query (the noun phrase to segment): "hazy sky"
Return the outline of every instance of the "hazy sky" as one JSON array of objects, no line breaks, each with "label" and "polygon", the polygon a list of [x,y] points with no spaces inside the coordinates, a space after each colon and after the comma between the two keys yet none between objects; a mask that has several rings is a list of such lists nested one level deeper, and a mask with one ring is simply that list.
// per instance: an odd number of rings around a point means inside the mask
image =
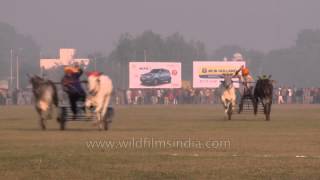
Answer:
[{"label": "hazy sky", "polygon": [[76,47],[81,55],[98,50],[108,54],[114,47],[117,40],[122,33],[127,32],[136,35],[146,30],[151,30],[165,36],[178,31],[189,40],[200,40],[206,43],[209,52],[223,45],[236,44],[247,48],[265,51],[278,48],[293,46],[298,31],[307,28],[320,28],[320,0],[0,0],[0,21],[14,25],[19,33],[32,35],[42,48],[44,52],[56,54],[59,47]]}]

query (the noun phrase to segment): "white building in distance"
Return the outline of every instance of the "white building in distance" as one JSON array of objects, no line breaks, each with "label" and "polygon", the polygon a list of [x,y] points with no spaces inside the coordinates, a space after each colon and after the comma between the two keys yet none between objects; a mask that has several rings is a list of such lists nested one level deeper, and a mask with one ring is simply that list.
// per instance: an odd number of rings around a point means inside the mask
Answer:
[{"label": "white building in distance", "polygon": [[85,69],[88,65],[90,61],[89,59],[75,59],[76,49],[60,49],[60,55],[58,59],[40,59],[40,68],[43,70],[47,70],[61,66],[71,65],[77,63],[85,67]]}]

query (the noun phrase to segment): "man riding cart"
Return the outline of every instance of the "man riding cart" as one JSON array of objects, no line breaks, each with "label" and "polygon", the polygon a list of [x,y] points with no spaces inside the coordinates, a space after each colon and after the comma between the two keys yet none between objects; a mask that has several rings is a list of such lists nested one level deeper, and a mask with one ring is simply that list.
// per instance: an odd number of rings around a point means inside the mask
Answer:
[{"label": "man riding cart", "polygon": [[[253,87],[254,80],[250,74],[249,68],[245,67],[242,65],[235,73],[234,77],[238,77],[239,79],[240,85],[239,89],[240,91],[241,97],[239,105],[239,109],[238,113],[241,113],[243,109],[243,104],[245,99],[250,99],[254,105],[253,89],[254,85]],[[241,71],[241,75],[240,73]]]},{"label": "man riding cart", "polygon": [[77,102],[85,102],[86,96],[86,94],[81,84],[80,78],[83,73],[83,70],[79,67],[80,66],[76,64],[73,66],[66,66],[64,69],[64,75],[61,81],[63,88],[63,90],[67,93],[71,107],[71,109],[74,117],[74,119],[77,114]]}]

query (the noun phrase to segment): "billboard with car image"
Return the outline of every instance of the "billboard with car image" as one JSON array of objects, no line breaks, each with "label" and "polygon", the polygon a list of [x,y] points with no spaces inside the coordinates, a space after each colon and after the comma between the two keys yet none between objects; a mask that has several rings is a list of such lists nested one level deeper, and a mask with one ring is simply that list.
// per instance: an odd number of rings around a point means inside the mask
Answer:
[{"label": "billboard with car image", "polygon": [[162,88],[181,88],[181,63],[179,62],[129,62],[129,88],[157,88],[155,89]]}]

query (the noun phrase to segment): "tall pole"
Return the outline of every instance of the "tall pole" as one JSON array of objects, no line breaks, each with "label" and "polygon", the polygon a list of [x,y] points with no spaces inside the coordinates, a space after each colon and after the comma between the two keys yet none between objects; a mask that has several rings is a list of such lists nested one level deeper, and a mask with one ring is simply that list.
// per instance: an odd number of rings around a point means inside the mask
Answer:
[{"label": "tall pole", "polygon": [[19,57],[17,54],[16,59],[16,87],[18,91],[19,88]]},{"label": "tall pole", "polygon": [[43,68],[41,66],[42,53],[40,50],[39,54],[39,58],[40,70],[40,76],[43,77]]},{"label": "tall pole", "polygon": [[98,70],[97,69],[96,57],[94,57],[94,71]]},{"label": "tall pole", "polygon": [[147,58],[146,51],[144,48],[144,62],[146,62]]},{"label": "tall pole", "polygon": [[13,50],[11,47],[10,54],[10,93],[12,91],[13,87]]}]

